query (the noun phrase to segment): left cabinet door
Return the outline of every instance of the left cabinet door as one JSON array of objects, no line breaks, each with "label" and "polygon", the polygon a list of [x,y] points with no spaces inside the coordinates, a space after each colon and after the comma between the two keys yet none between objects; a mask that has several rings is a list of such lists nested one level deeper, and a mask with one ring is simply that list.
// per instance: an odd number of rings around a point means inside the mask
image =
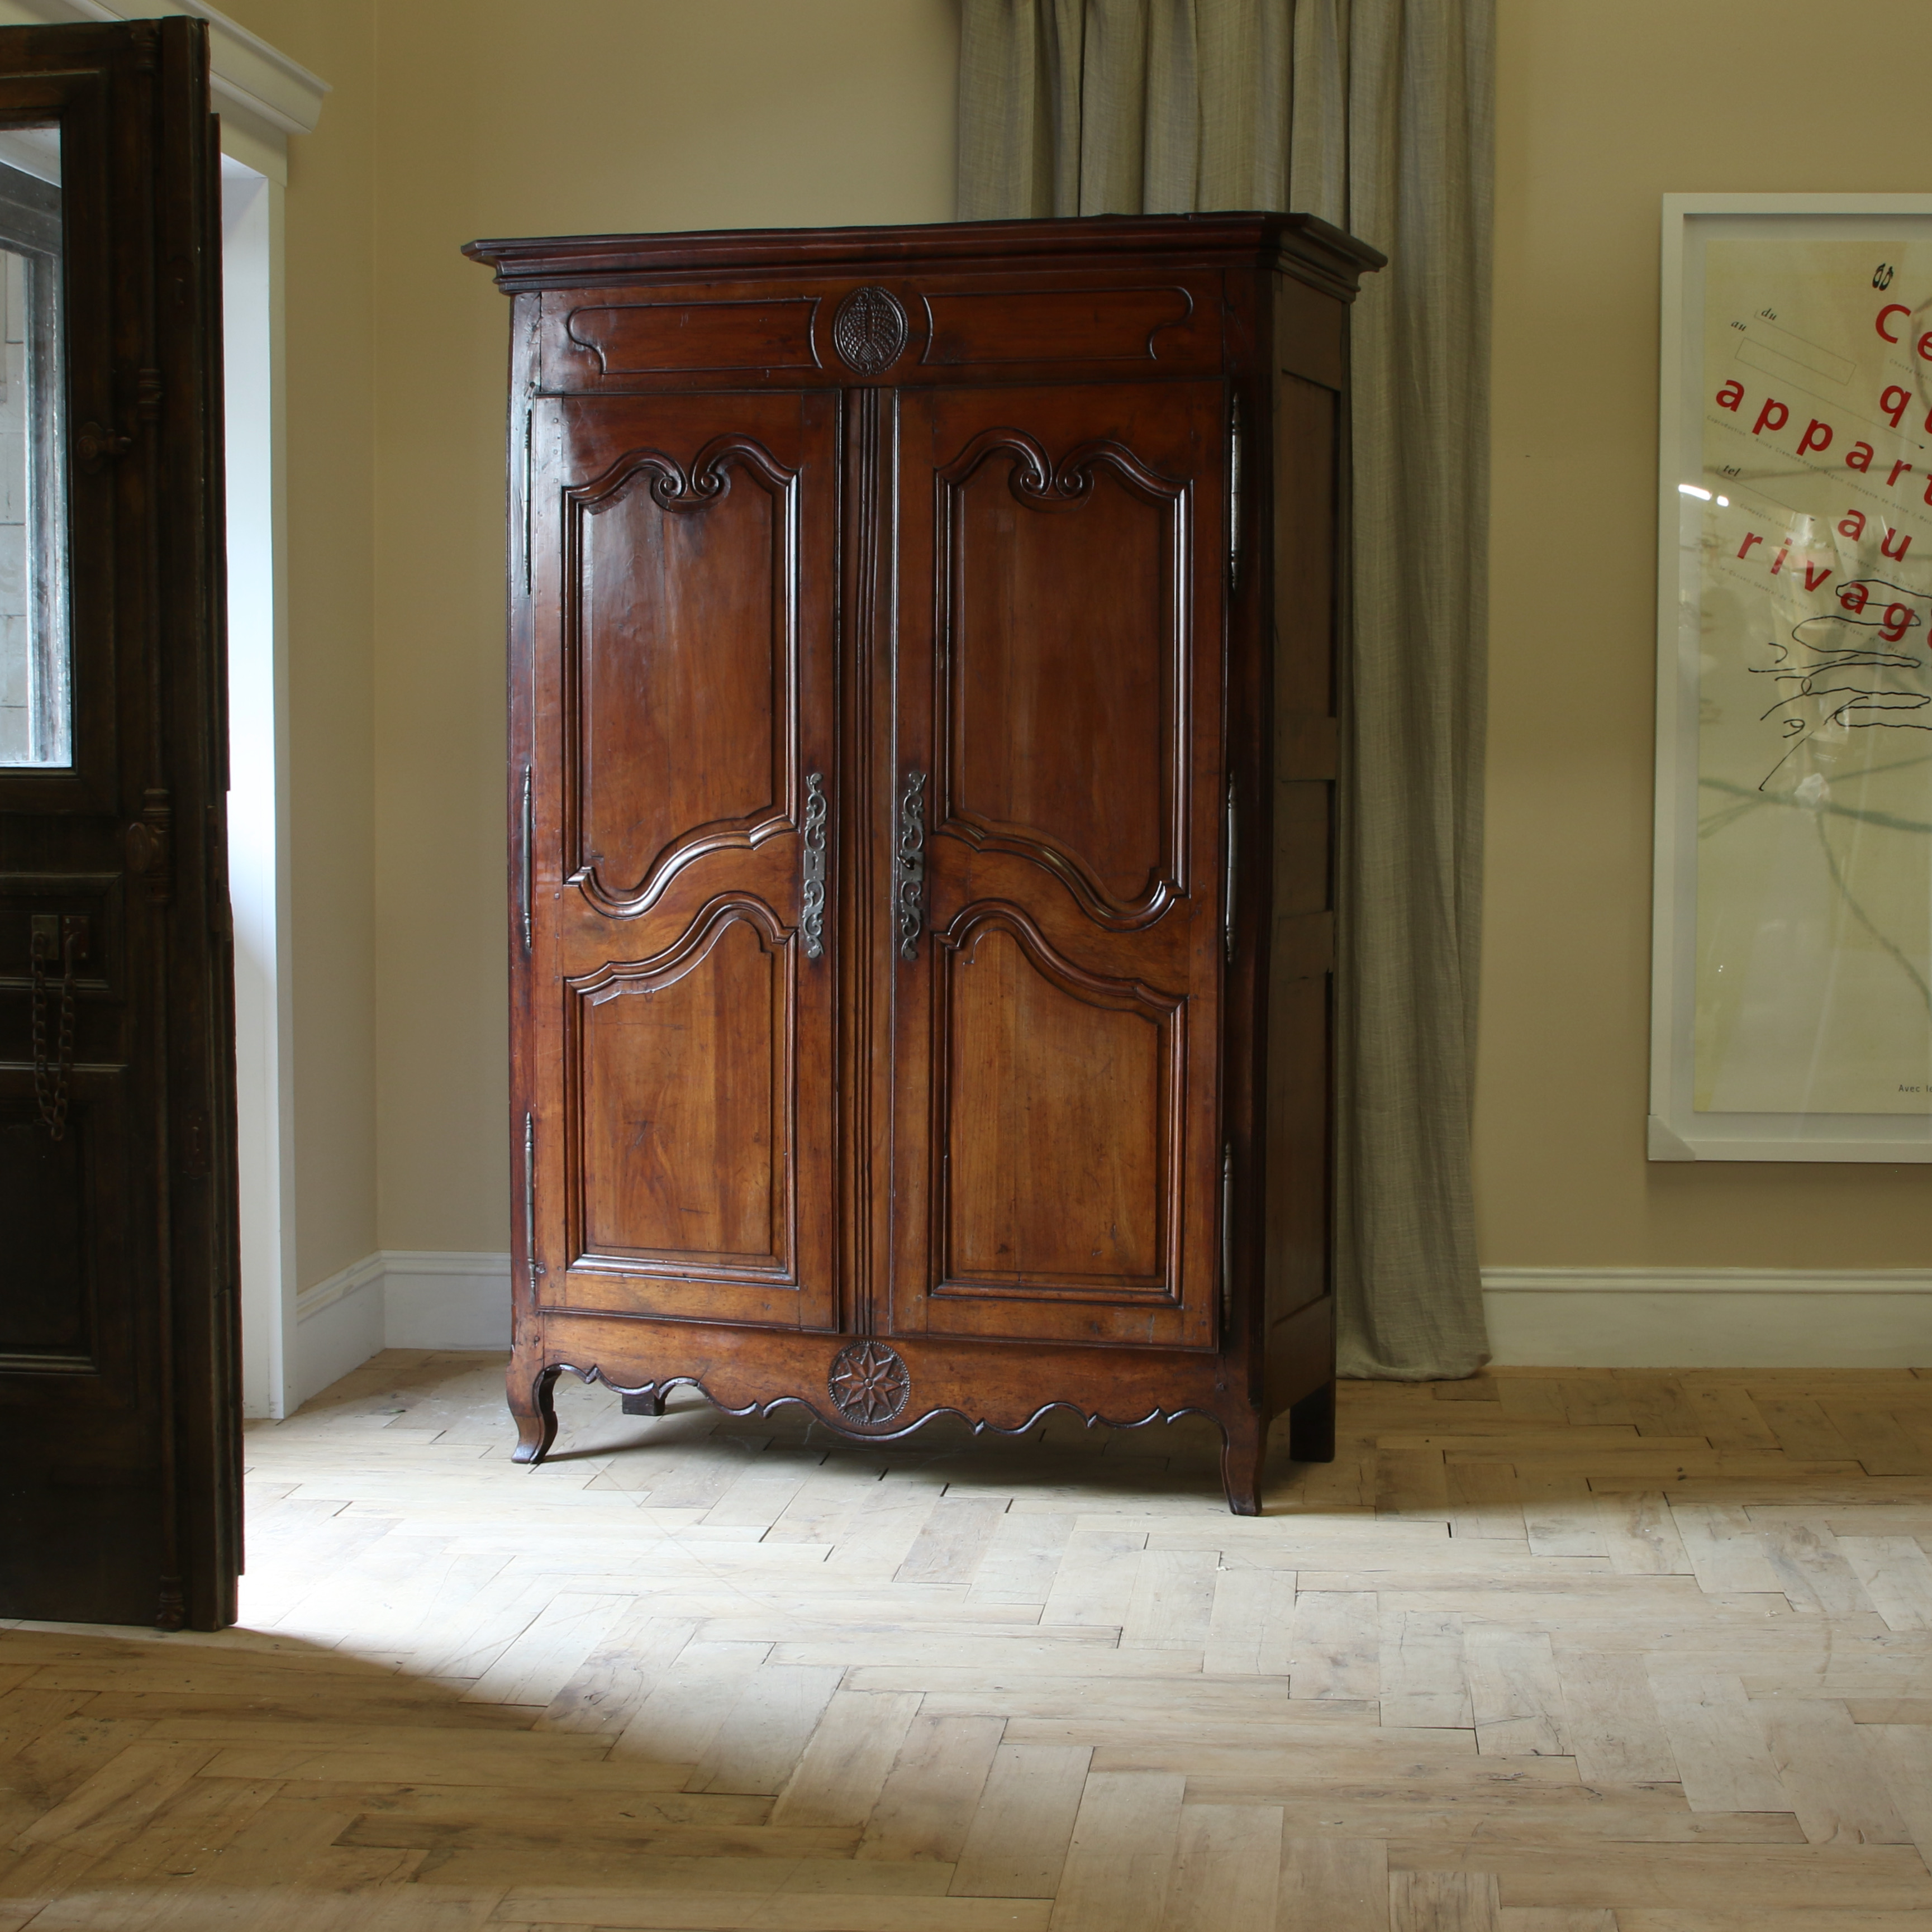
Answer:
[{"label": "left cabinet door", "polygon": [[834,638],[838,481],[836,395],[772,393],[544,399],[533,404],[530,436],[530,596],[513,682],[512,811],[521,816],[512,946],[519,973],[512,1125],[521,1171],[529,1294],[543,1309],[814,1328],[836,1326],[832,1053],[836,960],[826,896],[836,891]]}]

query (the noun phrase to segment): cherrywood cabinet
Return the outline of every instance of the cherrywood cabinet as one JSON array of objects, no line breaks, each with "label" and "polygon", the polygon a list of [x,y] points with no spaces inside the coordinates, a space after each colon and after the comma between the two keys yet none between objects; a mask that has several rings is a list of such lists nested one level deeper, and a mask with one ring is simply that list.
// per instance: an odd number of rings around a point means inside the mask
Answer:
[{"label": "cherrywood cabinet", "polygon": [[1057,1403],[1120,1426],[1204,1412],[1221,1425],[1231,1505],[1254,1511],[1269,1420],[1288,1410],[1295,1456],[1333,1454],[1330,1222],[1334,796],[1348,302],[1375,253],[1310,218],[1237,214],[475,243],[512,297],[510,814],[516,1338],[509,1391],[525,1461],[547,1452],[562,1369],[615,1384],[644,1413],[680,1382],[738,1412],[796,1402],[848,1437],[898,1437],[941,1411],[1014,1432]]}]

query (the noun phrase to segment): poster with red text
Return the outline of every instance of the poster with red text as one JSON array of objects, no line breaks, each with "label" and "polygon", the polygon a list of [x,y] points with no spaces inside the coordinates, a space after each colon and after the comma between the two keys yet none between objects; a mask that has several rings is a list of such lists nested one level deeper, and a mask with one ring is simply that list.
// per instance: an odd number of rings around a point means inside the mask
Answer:
[{"label": "poster with red text", "polygon": [[1695,819],[1689,1084],[1695,1116],[1860,1117],[1880,1145],[1889,1133],[1922,1138],[1932,1105],[1932,223],[1762,231],[1732,221],[1701,238],[1699,310],[1688,312],[1684,390],[1677,484],[1680,686],[1694,706],[1695,783],[1682,800]]}]

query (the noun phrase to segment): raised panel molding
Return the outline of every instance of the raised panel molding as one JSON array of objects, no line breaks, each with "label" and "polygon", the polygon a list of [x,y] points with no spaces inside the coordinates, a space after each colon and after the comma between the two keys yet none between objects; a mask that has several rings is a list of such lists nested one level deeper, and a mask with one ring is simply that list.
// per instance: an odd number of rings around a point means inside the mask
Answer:
[{"label": "raised panel molding", "polygon": [[1076,359],[1082,362],[1155,360],[1159,334],[1185,325],[1194,314],[1194,298],[1186,287],[1172,286],[1042,292],[936,294],[925,298],[928,339],[922,362],[938,365],[996,364]]},{"label": "raised panel molding", "polygon": [[[789,1171],[796,1131],[796,1046],[790,1027],[797,936],[758,899],[730,894],[708,902],[671,946],[640,962],[608,962],[590,974],[565,980],[566,1187],[571,1261],[604,1272],[690,1275],[786,1285],[795,1280],[796,1204]],[[692,998],[622,1064],[606,1068],[596,1053],[598,1010],[626,1000],[646,1000],[646,1016],[654,1019],[656,1002],[682,985]],[[708,1029],[691,982],[740,932],[752,935],[764,970],[764,1026],[757,1025],[760,988],[736,982],[716,992]],[[749,1235],[762,1219],[764,1238],[704,1241],[704,1234]],[[607,1076],[616,1089],[596,1103]]]},{"label": "raised panel molding", "polygon": [[[935,731],[938,782],[934,828],[984,850],[1011,853],[1039,865],[1065,884],[1088,918],[1113,931],[1133,931],[1152,925],[1188,890],[1190,694],[1192,669],[1190,482],[1162,476],[1120,444],[1104,440],[1082,442],[1054,464],[1042,444],[1022,430],[1004,427],[981,431],[936,476],[941,670]],[[1118,751],[1121,769],[1095,814],[1132,815],[1134,787],[1154,787],[1154,851],[1144,885],[1131,894],[1111,890],[1092,860],[1051,828],[976,809],[967,797],[969,763],[994,743],[1008,760],[1017,755],[1001,718],[983,720],[986,748],[968,741],[974,611],[964,604],[966,495],[987,464],[1008,458],[1007,490],[1028,513],[1075,517],[1094,502],[1097,478],[1105,476],[1160,517],[1154,614],[1160,626],[1158,747],[1151,759],[1136,759],[1113,734],[1087,733],[1088,745]],[[1135,560],[1115,550],[1105,560],[1118,573]],[[1057,721],[1070,736],[1079,735],[1079,719],[1063,716]],[[1109,638],[1116,668],[1125,640]]]},{"label": "raised panel molding", "polygon": [[[1186,996],[1089,972],[1064,958],[1025,913],[1011,905],[979,902],[963,909],[935,938],[934,964],[940,977],[934,1009],[934,1061],[945,1068],[950,1112],[936,1124],[932,1192],[935,1252],[943,1258],[933,1295],[1143,1300],[1161,1306],[1180,1306],[1185,1142]],[[1142,1082],[1134,1081],[1132,1051],[1108,1050],[1098,1038],[1076,1042],[1090,1091],[1069,1096],[1036,1092],[1022,1079],[1028,1058],[1042,1071],[1051,1066],[1045,1024],[1029,1028],[1016,1001],[1002,1003],[1016,1024],[1016,1064],[1004,1071],[1025,1088],[1020,1114],[1039,1135],[1047,1160],[1054,1145],[1091,1144],[1117,1156],[1112,1172],[1081,1177],[1092,1198],[1082,1201],[1078,1186],[1040,1190],[1035,1219],[1057,1231],[1052,1236],[1033,1230],[1034,1243],[1074,1235],[1085,1207],[1112,1210],[1078,1239],[1100,1240],[1094,1270],[1044,1264],[1035,1256],[1016,1254],[1009,1268],[974,1264],[959,1252],[965,1236],[956,1211],[962,1193],[982,1188],[988,1133],[984,1124],[999,1104],[962,1065],[961,979],[990,940],[1003,934],[1041,984],[1076,1006],[1131,1018],[1151,1031]],[[956,1147],[950,1108],[958,1106],[976,1114],[976,1129]],[[1114,1116],[1117,1134],[1060,1132],[1072,1118],[1094,1130],[1101,1114]],[[1008,1164],[1024,1163],[1037,1183],[1038,1160],[1024,1148],[1006,1149]],[[1137,1165],[1126,1136],[1142,1126],[1148,1139]],[[1144,1225],[1132,1225],[1133,1197],[1144,1185]],[[1126,1267],[1106,1267],[1108,1244]],[[1132,1119],[1136,1096],[1145,1102],[1138,1120]],[[1115,1198],[1100,1200],[1111,1184]]]},{"label": "raised panel molding", "polygon": [[586,306],[570,310],[565,320],[565,337],[574,349],[596,358],[599,375],[643,375],[775,369],[814,369],[820,366],[814,340],[817,297],[730,302],[691,302]]},{"label": "raised panel molding", "polygon": [[[680,871],[708,854],[725,849],[752,850],[772,836],[801,829],[804,807],[799,772],[796,703],[799,624],[799,476],[752,437],[725,434],[706,442],[687,468],[658,450],[628,451],[595,478],[565,489],[564,835],[567,878],[600,912],[613,917],[633,917],[654,905]],[[730,500],[734,469],[762,493],[770,506],[768,610],[764,687],[770,697],[763,800],[674,830],[628,879],[610,880],[590,842],[596,835],[597,775],[586,720],[593,711],[595,582],[587,581],[592,520],[631,500],[640,480],[650,502],[672,520],[699,517]],[[730,640],[715,626],[686,640],[687,661],[703,651],[707,664],[689,669],[692,688],[717,674],[716,659]],[[753,729],[742,693],[737,724]]]}]

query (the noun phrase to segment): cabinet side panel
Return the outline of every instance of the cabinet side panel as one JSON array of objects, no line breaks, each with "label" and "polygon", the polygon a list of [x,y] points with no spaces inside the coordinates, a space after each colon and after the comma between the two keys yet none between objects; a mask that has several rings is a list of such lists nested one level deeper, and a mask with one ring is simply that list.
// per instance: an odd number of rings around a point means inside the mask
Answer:
[{"label": "cabinet side panel", "polygon": [[1278,378],[1276,406],[1274,809],[1269,982],[1265,1267],[1267,1316],[1270,1327],[1328,1292],[1332,1158],[1330,1124],[1334,1044],[1334,806],[1336,735],[1341,397],[1334,388],[1286,373]]}]

